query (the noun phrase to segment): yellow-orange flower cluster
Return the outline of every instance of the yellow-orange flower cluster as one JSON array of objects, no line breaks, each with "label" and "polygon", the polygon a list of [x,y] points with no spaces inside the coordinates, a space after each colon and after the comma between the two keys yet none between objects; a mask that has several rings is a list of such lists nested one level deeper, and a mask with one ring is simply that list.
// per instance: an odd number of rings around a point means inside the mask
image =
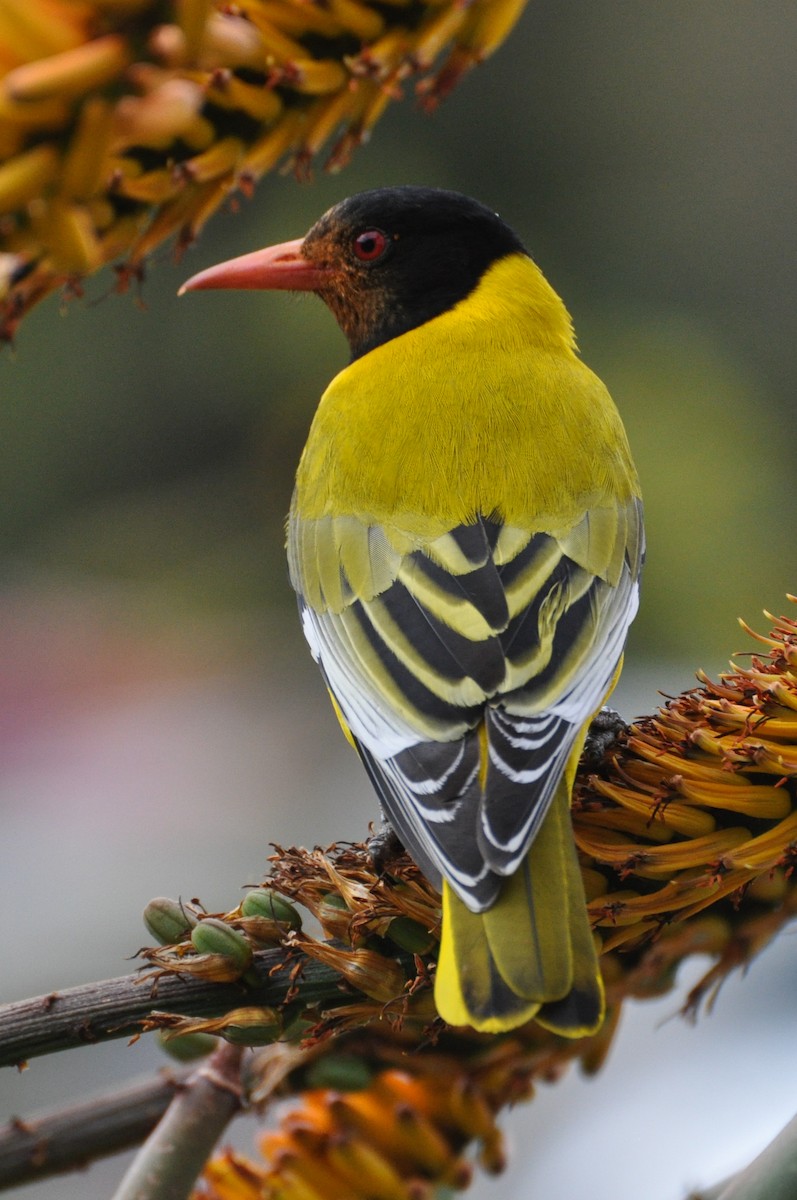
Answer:
[{"label": "yellow-orange flower cluster", "polygon": [[602,943],[604,972],[608,982],[617,977],[625,994],[640,994],[631,977],[650,970],[658,956],[675,957],[698,950],[720,956],[711,980],[751,954],[797,911],[797,890],[791,876],[797,860],[797,621],[781,616],[768,637],[754,636],[769,649],[766,657],[753,656],[750,667],[735,666],[716,683],[701,674],[702,685],[671,700],[653,716],[634,724],[611,752],[598,774],[582,776],[574,798],[573,825],[583,863],[591,914]]},{"label": "yellow-orange flower cluster", "polygon": [[107,262],[120,262],[120,287],[139,271],[149,252],[172,233],[183,244],[192,240],[208,217],[236,190],[249,194],[255,180],[287,158],[299,174],[306,174],[314,157],[331,142],[328,166],[341,167],[412,75],[427,107],[432,107],[469,67],[491,54],[509,32],[527,0],[192,0],[2,0],[0,7],[0,336],[10,338],[25,311],[58,285],[78,288],[80,279]]},{"label": "yellow-orange flower cluster", "polygon": [[464,1152],[476,1143],[480,1167],[498,1173],[506,1162],[503,1141],[495,1115],[506,1102],[528,1097],[528,1071],[522,1043],[508,1039],[483,1049],[463,1067],[449,1050],[437,1048],[409,1071],[396,1066],[378,1072],[366,1086],[357,1089],[319,1088],[304,1091],[301,1105],[287,1116],[279,1129],[260,1138],[264,1164],[230,1151],[209,1164],[199,1195],[220,1200],[319,1200],[333,1196],[348,1200],[433,1200],[439,1186],[460,1190],[472,1180],[473,1162]]}]

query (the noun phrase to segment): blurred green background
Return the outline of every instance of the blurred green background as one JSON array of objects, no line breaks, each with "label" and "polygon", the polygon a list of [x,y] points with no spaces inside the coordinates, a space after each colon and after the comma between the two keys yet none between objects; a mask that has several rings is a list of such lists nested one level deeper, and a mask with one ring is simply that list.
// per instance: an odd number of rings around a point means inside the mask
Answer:
[{"label": "blurred green background", "polygon": [[237,609],[290,611],[278,531],[290,497],[291,477],[318,394],[346,358],[342,336],[318,301],[245,294],[175,297],[180,280],[209,262],[303,232],[322,210],[345,194],[373,185],[414,181],[461,189],[494,206],[517,229],[574,314],[583,356],[609,383],[627,423],[646,496],[651,547],[644,602],[631,657],[650,653],[715,666],[735,642],[734,617],[756,620],[762,605],[782,607],[784,590],[797,587],[786,535],[795,511],[794,452],[797,349],[793,332],[795,133],[793,90],[795,12],[788,4],[531,3],[512,40],[431,119],[406,104],[392,108],[349,171],[303,186],[281,176],[267,177],[238,217],[219,215],[182,264],[153,264],[141,296],[100,298],[111,282],[91,281],[89,303],[72,303],[63,313],[52,298],[23,325],[15,354],[2,357],[0,536],[6,577],[15,582],[48,575],[148,585],[148,614],[169,624]]},{"label": "blurred green background", "polygon": [[[626,421],[646,499],[649,551],[640,616],[631,637],[619,703],[627,717],[654,707],[658,691],[688,686],[697,667],[720,671],[733,651],[749,648],[735,617],[763,628],[762,607],[782,611],[797,583],[794,549],[797,350],[793,312],[797,165],[794,95],[797,10],[792,3],[692,0],[651,6],[634,0],[533,0],[510,41],[430,119],[406,102],[392,107],[346,173],[302,185],[280,174],[266,178],[237,215],[218,215],[180,266],[161,254],[139,296],[108,296],[112,277],[90,281],[86,301],[44,303],[23,325],[14,350],[0,357],[0,713],[2,717],[0,903],[7,929],[0,998],[10,999],[122,971],[143,935],[137,914],[153,893],[201,895],[209,906],[232,907],[240,885],[263,875],[268,842],[362,836],[375,808],[365,781],[336,731],[298,629],[281,547],[292,476],[317,398],[347,356],[332,316],[315,299],[241,293],[175,296],[182,280],[209,263],[303,233],[327,206],[358,189],[415,181],[462,190],[493,206],[516,228],[574,316],[583,358],[605,379]],[[154,1051],[94,1050],[68,1077],[64,1064],[37,1064],[23,1079],[0,1079],[7,1112],[23,1111],[158,1061]],[[30,1198],[109,1195],[116,1166],[79,1181],[27,1189]],[[603,1192],[589,1172],[592,1200],[633,1194],[633,1160],[626,1179],[614,1173]],[[797,982],[784,965],[781,995]],[[669,1197],[668,1152],[659,1181]],[[694,1176],[704,1167],[696,1139]]]}]

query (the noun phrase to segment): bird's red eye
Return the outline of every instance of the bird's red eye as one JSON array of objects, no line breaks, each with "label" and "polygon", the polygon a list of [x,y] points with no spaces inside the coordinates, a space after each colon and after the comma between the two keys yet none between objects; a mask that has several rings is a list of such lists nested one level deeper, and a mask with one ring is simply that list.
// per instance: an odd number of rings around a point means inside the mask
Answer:
[{"label": "bird's red eye", "polygon": [[369,229],[356,236],[353,245],[353,250],[356,258],[363,262],[373,262],[383,255],[388,246],[388,239],[382,231],[375,229]]}]

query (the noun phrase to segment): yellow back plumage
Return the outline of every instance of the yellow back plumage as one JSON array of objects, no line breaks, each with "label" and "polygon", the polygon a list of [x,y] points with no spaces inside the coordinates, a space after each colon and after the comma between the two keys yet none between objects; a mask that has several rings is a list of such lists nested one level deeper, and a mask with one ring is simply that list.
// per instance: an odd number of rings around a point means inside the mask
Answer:
[{"label": "yellow back plumage", "polygon": [[[571,321],[563,304],[531,259],[514,253],[491,266],[472,295],[452,309],[359,358],[335,377],[322,397],[297,474],[298,515],[304,520],[348,513],[372,524],[402,526],[406,514],[416,535],[424,541],[474,519],[477,513],[493,514],[506,524],[555,533],[568,531],[589,508],[629,499],[639,491],[623,427],[604,385],[577,357]],[[374,444],[390,443],[390,455],[374,454]]]}]

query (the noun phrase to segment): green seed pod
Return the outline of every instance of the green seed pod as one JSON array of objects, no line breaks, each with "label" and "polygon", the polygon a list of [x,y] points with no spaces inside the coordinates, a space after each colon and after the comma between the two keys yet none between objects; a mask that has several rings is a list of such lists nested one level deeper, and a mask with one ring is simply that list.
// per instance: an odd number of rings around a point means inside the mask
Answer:
[{"label": "green seed pod", "polygon": [[363,1060],[355,1055],[342,1053],[336,1054],[328,1053],[312,1062],[305,1073],[306,1086],[310,1088],[329,1088],[341,1091],[350,1091],[361,1090],[369,1086],[373,1079],[373,1072]]},{"label": "green seed pod", "polygon": [[249,965],[253,954],[252,948],[245,936],[220,919],[214,918],[205,918],[194,927],[191,934],[191,941],[198,954],[219,955],[231,960],[242,973]]},{"label": "green seed pod", "polygon": [[205,1057],[218,1047],[218,1038],[208,1034],[200,1033],[189,1033],[170,1038],[165,1031],[157,1031],[156,1039],[160,1046],[169,1056],[180,1062],[190,1062]]},{"label": "green seed pod", "polygon": [[241,913],[243,917],[261,917],[284,925],[293,930],[300,930],[302,926],[302,919],[300,913],[291,903],[278,893],[265,888],[254,888],[246,894],[241,905]]},{"label": "green seed pod", "polygon": [[419,923],[408,917],[401,916],[392,920],[387,930],[387,935],[395,944],[413,954],[427,954],[437,943],[437,939],[431,934]]},{"label": "green seed pod", "polygon": [[144,922],[148,930],[160,945],[173,945],[183,940],[197,923],[197,917],[178,901],[164,897],[157,897],[146,905],[143,915]]},{"label": "green seed pod", "polygon": [[255,1046],[271,1044],[281,1036],[283,1026],[280,1015],[276,1009],[265,1007],[239,1008],[228,1014],[224,1024],[219,1030],[220,1035],[227,1041],[236,1045]]}]

